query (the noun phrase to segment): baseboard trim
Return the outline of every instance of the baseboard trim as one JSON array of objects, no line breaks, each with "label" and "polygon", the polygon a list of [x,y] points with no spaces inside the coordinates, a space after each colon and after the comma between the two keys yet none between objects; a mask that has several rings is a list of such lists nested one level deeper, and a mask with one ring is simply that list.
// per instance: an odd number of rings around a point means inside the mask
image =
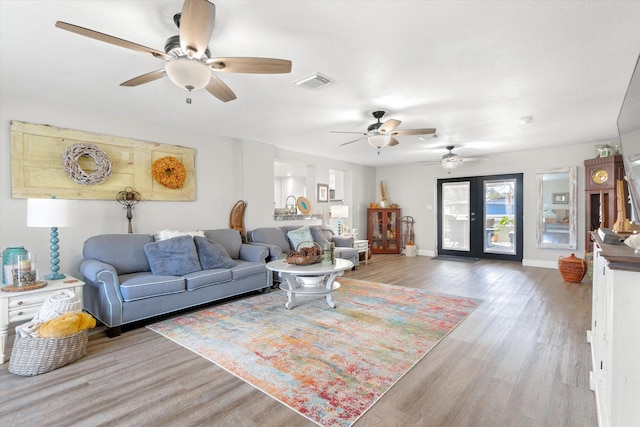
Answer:
[{"label": "baseboard trim", "polygon": [[523,259],[522,261],[522,265],[525,266],[537,267],[553,269],[558,269],[557,261],[550,261],[531,259]]}]

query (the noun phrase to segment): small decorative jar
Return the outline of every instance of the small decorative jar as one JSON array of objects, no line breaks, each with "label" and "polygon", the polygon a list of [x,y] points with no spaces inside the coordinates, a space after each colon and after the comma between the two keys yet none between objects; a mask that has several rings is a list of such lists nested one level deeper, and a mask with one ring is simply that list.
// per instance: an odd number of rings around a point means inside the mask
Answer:
[{"label": "small decorative jar", "polygon": [[566,282],[575,283],[580,283],[584,276],[587,270],[587,266],[585,260],[577,257],[573,253],[568,257],[560,257],[558,263],[558,267],[561,274],[563,278]]}]

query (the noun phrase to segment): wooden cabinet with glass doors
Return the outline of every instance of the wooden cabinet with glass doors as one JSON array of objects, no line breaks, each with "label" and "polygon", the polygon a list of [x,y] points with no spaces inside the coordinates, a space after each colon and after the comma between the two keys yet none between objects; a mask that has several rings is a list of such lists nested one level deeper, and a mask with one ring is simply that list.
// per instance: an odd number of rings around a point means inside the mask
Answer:
[{"label": "wooden cabinet with glass doors", "polygon": [[371,252],[375,254],[396,254],[400,253],[401,247],[401,218],[400,209],[370,209],[368,211],[368,238]]}]

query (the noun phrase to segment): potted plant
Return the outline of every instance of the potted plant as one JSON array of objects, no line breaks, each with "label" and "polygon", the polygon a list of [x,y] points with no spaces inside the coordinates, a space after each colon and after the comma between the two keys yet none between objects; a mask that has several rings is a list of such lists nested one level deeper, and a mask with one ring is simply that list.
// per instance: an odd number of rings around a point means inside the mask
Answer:
[{"label": "potted plant", "polygon": [[509,216],[503,216],[494,227],[494,233],[492,236],[492,242],[498,241],[498,235],[501,231],[508,230],[509,233],[513,233],[513,229],[515,222],[514,218]]}]

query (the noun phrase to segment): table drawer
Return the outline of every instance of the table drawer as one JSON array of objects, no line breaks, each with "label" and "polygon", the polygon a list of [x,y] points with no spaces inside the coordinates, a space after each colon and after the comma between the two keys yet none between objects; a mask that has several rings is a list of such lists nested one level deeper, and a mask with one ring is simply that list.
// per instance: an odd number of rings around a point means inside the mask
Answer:
[{"label": "table drawer", "polygon": [[39,310],[40,306],[28,306],[28,307],[12,309],[9,310],[9,323],[29,321],[33,319],[33,318]]},{"label": "table drawer", "polygon": [[33,294],[21,295],[12,296],[9,300],[9,309],[19,308],[28,306],[37,305],[42,305],[47,298],[56,291],[52,291],[50,292],[42,292]]}]

